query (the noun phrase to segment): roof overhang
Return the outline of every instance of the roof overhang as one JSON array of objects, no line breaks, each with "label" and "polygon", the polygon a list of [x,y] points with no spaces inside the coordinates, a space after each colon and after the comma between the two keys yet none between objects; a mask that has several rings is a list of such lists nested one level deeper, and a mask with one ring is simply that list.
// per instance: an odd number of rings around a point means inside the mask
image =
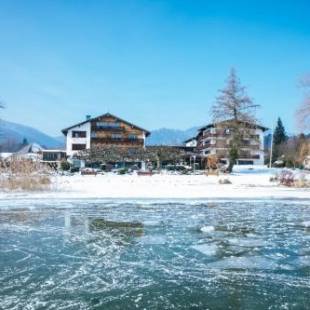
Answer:
[{"label": "roof overhang", "polygon": [[92,118],[90,118],[84,121],[71,126],[66,128],[62,130],[62,133],[66,136],[69,130],[76,127],[81,126],[89,122],[94,121],[103,117],[112,117],[126,124],[144,132],[147,138],[151,133],[149,131],[142,128],[133,124],[118,117],[109,113],[105,113],[105,114]]}]

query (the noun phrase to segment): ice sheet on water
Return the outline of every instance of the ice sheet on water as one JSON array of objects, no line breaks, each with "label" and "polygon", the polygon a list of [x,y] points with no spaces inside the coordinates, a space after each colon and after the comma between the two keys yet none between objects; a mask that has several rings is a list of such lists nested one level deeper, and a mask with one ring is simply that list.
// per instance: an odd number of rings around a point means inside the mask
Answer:
[{"label": "ice sheet on water", "polygon": [[167,241],[165,237],[160,235],[145,235],[139,239],[140,243],[147,245],[162,245],[166,243]]},{"label": "ice sheet on water", "polygon": [[213,262],[208,264],[208,268],[221,269],[250,269],[271,270],[275,270],[278,268],[278,264],[275,262],[261,256],[253,256],[251,257],[231,257],[225,258],[219,261]]},{"label": "ice sheet on water", "polygon": [[218,246],[214,244],[201,244],[197,245],[191,246],[193,247],[191,248],[207,256],[212,256],[216,255],[216,254],[218,250]]},{"label": "ice sheet on water", "polygon": [[[0,284],[1,308],[6,309],[23,309],[47,301],[46,309],[70,308],[89,309],[94,307],[92,297],[98,300],[98,308],[109,309],[118,308],[134,308],[138,304],[142,308],[151,308],[161,295],[167,301],[166,308],[188,309],[195,306],[187,301],[193,296],[200,308],[204,309],[210,300],[223,296],[222,307],[215,301],[214,308],[230,308],[231,300],[221,293],[232,287],[240,298],[245,298],[259,309],[269,308],[261,306],[272,290],[272,304],[285,297],[291,307],[298,297],[302,302],[308,302],[309,289],[310,235],[307,226],[309,219],[309,204],[278,201],[261,202],[241,201],[214,201],[212,209],[208,204],[179,203],[117,202],[91,201],[87,200],[45,201],[20,202],[18,210],[12,201],[10,207],[2,209],[4,203],[0,201]],[[136,304],[130,304],[129,294]],[[144,294],[142,299],[138,298],[140,291]],[[175,298],[175,304],[170,303],[170,298]]]},{"label": "ice sheet on water", "polygon": [[304,221],[303,223],[302,221],[302,226],[307,227],[305,228],[310,228],[310,221]]},{"label": "ice sheet on water", "polygon": [[253,238],[232,238],[228,239],[228,241],[230,244],[235,245],[242,247],[261,247],[266,245],[266,241],[262,240],[263,239]]},{"label": "ice sheet on water", "polygon": [[208,226],[204,226],[200,228],[201,232],[206,233],[210,233],[214,231],[215,231],[215,227],[210,225]]},{"label": "ice sheet on water", "polygon": [[160,226],[162,224],[161,221],[151,220],[145,220],[147,221],[143,221],[143,225],[147,227],[147,226],[151,227]]},{"label": "ice sheet on water", "polygon": [[292,266],[297,269],[302,268],[306,268],[310,267],[310,256],[301,256],[297,258],[290,263],[291,265]]}]

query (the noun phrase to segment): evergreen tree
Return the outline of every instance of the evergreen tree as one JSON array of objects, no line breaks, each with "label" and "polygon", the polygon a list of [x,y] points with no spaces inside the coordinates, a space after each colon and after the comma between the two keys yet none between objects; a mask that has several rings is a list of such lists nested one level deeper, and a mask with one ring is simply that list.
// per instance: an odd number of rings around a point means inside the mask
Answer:
[{"label": "evergreen tree", "polygon": [[277,125],[275,129],[274,134],[273,141],[274,145],[279,145],[286,142],[287,141],[287,137],[285,129],[281,119],[280,120],[280,116],[277,121]]},{"label": "evergreen tree", "polygon": [[29,144],[27,138],[23,138],[22,145],[23,146],[25,146]]},{"label": "evergreen tree", "polygon": [[277,160],[282,154],[280,154],[281,145],[285,144],[288,138],[283,124],[281,118],[279,117],[277,121],[277,123],[276,127],[274,131],[273,138],[273,153],[272,155],[273,161]]}]

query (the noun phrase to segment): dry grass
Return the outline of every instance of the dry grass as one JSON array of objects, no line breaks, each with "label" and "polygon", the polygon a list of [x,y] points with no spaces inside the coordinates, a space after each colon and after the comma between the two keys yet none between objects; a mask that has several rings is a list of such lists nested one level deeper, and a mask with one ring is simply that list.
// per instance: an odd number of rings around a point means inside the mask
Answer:
[{"label": "dry grass", "polygon": [[310,181],[309,181],[304,177],[301,178],[297,180],[295,180],[294,185],[295,187],[300,188],[310,188]]},{"label": "dry grass", "polygon": [[15,190],[30,191],[44,190],[49,188],[51,182],[49,174],[50,174],[50,170],[39,162],[30,160],[20,159],[15,158],[8,161],[4,161],[0,162],[0,190],[7,190],[11,191]]},{"label": "dry grass", "polygon": [[43,190],[48,188],[51,183],[50,178],[46,176],[33,176],[29,177],[21,176],[13,176],[15,177],[10,177],[0,180],[0,188],[8,190],[15,190],[32,191]]}]

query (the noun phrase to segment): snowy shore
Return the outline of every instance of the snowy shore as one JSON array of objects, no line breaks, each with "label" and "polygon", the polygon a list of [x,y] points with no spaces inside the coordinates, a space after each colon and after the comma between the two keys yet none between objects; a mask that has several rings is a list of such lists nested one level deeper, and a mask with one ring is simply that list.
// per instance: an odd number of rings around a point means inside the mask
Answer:
[{"label": "snowy shore", "polygon": [[[231,175],[210,176],[202,175],[181,175],[161,174],[150,176],[126,175],[104,174],[106,175],[88,176],[77,175],[69,176],[54,176],[52,179],[52,187],[50,191],[43,192],[19,193],[0,193],[0,198],[5,198],[10,199],[15,197],[36,198],[58,198],[62,199],[71,198],[73,199],[78,198],[148,199],[214,199],[218,198],[223,199],[272,199],[274,198],[310,199],[310,188],[292,188],[279,185],[277,182],[270,182],[270,177],[273,176],[275,171],[266,169],[260,170],[252,170],[237,171]],[[219,184],[219,180],[228,179],[232,184]]]}]

